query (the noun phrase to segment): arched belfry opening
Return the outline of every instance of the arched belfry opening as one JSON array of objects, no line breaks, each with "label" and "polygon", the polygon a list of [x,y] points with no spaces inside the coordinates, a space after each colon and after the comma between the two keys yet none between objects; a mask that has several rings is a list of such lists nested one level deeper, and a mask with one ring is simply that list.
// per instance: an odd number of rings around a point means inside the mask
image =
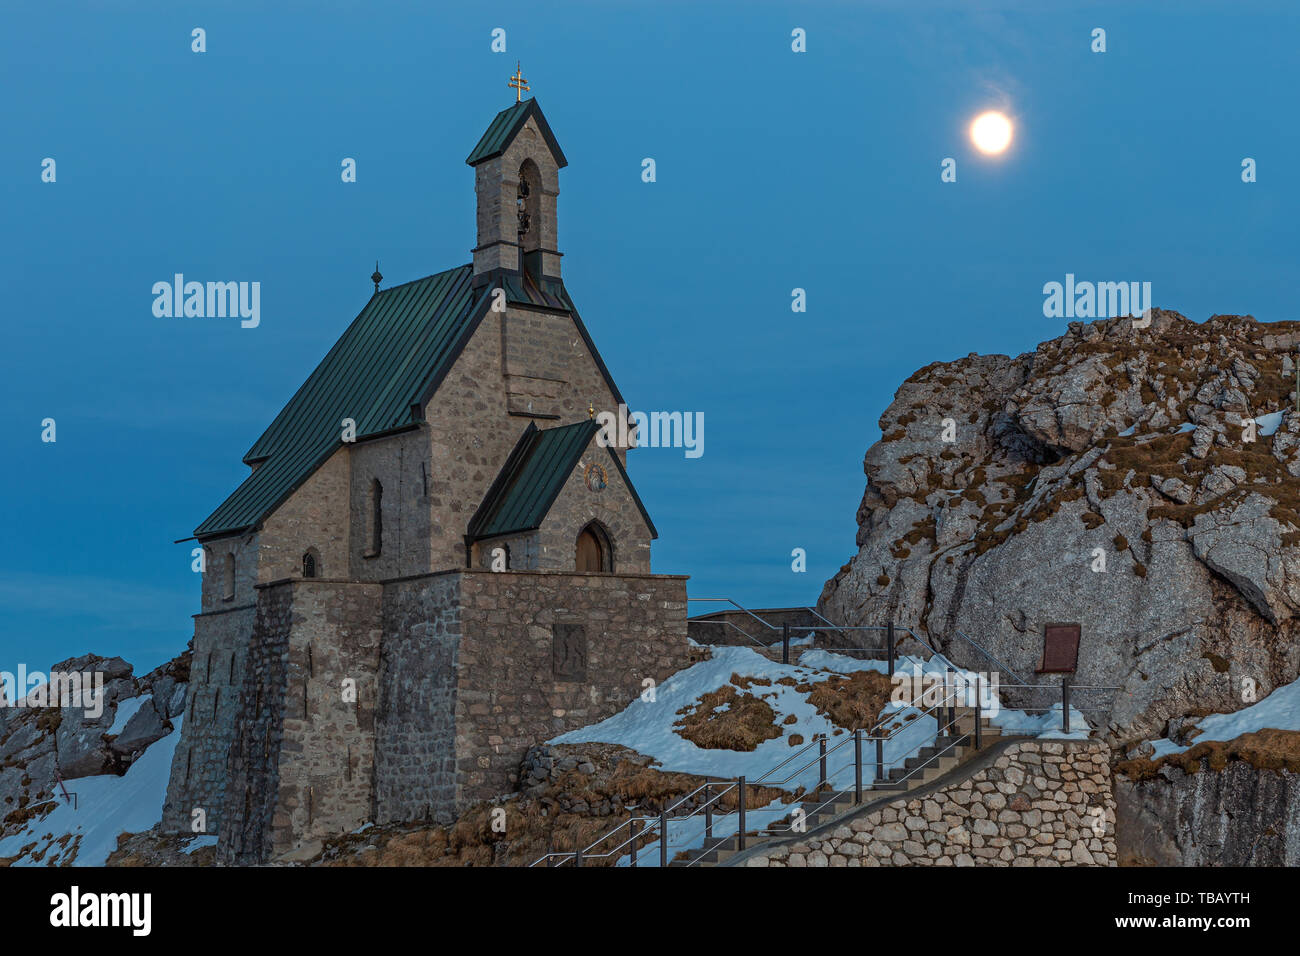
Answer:
[{"label": "arched belfry opening", "polygon": [[605,573],[614,571],[612,543],[608,533],[600,523],[593,521],[583,528],[577,538],[575,548],[575,570],[580,573]]},{"label": "arched belfry opening", "polygon": [[535,98],[517,102],[498,113],[466,161],[475,171],[477,241],[473,250],[475,287],[490,283],[494,272],[520,273],[543,285],[545,280],[561,279],[561,255],[557,234],[558,174],[568,163]]},{"label": "arched belfry opening", "polygon": [[541,178],[538,165],[529,157],[519,167],[516,203],[517,224],[517,239],[520,249],[522,269],[535,279],[539,279],[541,266],[540,255],[542,230],[541,205]]}]

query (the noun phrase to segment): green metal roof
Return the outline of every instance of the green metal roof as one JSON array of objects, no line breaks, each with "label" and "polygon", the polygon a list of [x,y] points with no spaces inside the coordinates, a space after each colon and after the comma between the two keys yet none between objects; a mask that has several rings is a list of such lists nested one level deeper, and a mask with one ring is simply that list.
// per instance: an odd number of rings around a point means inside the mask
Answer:
[{"label": "green metal roof", "polygon": [[342,419],[355,419],[357,439],[408,426],[418,419],[418,410],[457,355],[488,303],[491,288],[485,287],[476,294],[472,287],[472,266],[466,265],[376,293],[244,458],[245,463],[263,462],[194,532],[200,538],[232,533],[255,527],[312,474],[342,443]]},{"label": "green metal roof", "polygon": [[595,421],[589,420],[570,425],[540,430],[533,423],[529,424],[469,525],[468,535],[476,539],[530,530],[538,528],[599,427]]},{"label": "green metal roof", "polygon": [[[469,524],[468,537],[473,540],[533,530],[539,527],[560,493],[578,461],[599,429],[597,421],[589,420],[569,425],[540,430],[532,422],[526,428]],[[657,531],[614,449],[606,449],[646,523],[652,538],[657,538]]]},{"label": "green metal roof", "polygon": [[555,159],[559,168],[565,167],[568,163],[534,97],[513,105],[497,114],[466,161],[471,166],[502,154],[530,117],[535,117],[537,125]]}]

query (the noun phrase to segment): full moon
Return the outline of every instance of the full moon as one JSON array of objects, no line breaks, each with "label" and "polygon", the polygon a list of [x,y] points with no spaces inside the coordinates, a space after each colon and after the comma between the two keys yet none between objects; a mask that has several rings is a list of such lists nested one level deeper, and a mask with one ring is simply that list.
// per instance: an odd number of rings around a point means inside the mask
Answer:
[{"label": "full moon", "polygon": [[995,111],[988,111],[977,116],[970,126],[970,137],[976,148],[985,154],[994,155],[1002,153],[1010,144],[1012,137],[1012,123],[1003,113]]}]

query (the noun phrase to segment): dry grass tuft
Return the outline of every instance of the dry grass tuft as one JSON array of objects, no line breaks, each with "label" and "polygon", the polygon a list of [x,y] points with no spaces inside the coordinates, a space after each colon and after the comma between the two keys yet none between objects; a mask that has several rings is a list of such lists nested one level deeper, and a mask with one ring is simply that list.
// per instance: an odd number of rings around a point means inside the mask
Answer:
[{"label": "dry grass tuft", "polygon": [[1119,762],[1114,769],[1136,782],[1154,778],[1165,765],[1179,768],[1189,775],[1205,770],[1222,771],[1231,760],[1242,760],[1261,770],[1300,772],[1300,732],[1280,730],[1270,728],[1242,735],[1230,741],[1209,741],[1192,746],[1187,752],[1166,755],[1154,760],[1139,758]]},{"label": "dry grass tuft", "polygon": [[[704,749],[718,749],[751,752],[763,741],[782,736],[782,732],[776,724],[776,714],[766,702],[748,693],[738,693],[735,687],[727,685],[717,690],[703,694],[698,701],[678,711],[682,718],[673,725],[678,735]],[[716,710],[725,706],[725,710]]]},{"label": "dry grass tuft", "polygon": [[890,698],[893,686],[889,676],[876,671],[859,671],[847,676],[834,675],[814,685],[808,696],[809,702],[834,725],[850,730],[870,726],[876,722],[881,711]]}]

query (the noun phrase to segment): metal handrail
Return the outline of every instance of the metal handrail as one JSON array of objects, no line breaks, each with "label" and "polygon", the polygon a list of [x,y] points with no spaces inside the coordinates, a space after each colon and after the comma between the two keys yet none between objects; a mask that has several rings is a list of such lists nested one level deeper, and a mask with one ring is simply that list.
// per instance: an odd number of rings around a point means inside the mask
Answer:
[{"label": "metal handrail", "polygon": [[[663,839],[667,838],[659,822],[700,792],[713,787],[719,788],[705,803],[686,814],[675,818],[680,821],[691,819],[738,786],[738,782],[709,781],[682,797],[663,810],[661,817],[632,817],[603,834],[586,847],[575,851],[561,852],[553,851],[543,855],[528,866],[533,867],[558,856],[562,863],[577,856],[592,859],[604,859],[619,852],[631,843],[655,832]],[[855,730],[823,754],[820,750],[823,741],[818,737],[770,769],[749,785],[757,787],[779,787],[797,775],[856,739],[859,731]],[[901,725],[888,734],[878,737],[873,733],[895,717],[900,710],[912,707],[934,688],[926,688],[907,705],[880,719],[868,729],[868,735],[861,739],[888,741],[907,728],[908,724]],[[590,852],[626,827],[640,821],[647,821],[647,826],[613,848],[602,853]],[[818,755],[779,781],[769,781],[767,777],[814,747],[818,747]],[[957,697],[958,691],[955,687],[950,695],[922,710],[923,714],[942,707]]]},{"label": "metal handrail", "polygon": [[[906,772],[902,777],[889,781],[895,783],[905,781],[917,773],[929,769],[929,764],[961,745],[959,736],[923,763]],[[827,798],[812,807],[811,813],[815,813],[835,802],[838,797],[856,789],[856,784],[852,787],[845,787],[837,790],[833,789]],[[933,744],[921,742],[894,761],[895,765],[905,765],[907,759]],[[849,762],[838,767],[833,771],[827,771],[827,782],[842,771],[854,766],[856,762]],[[783,831],[773,827],[768,827],[759,832],[771,834]]]},{"label": "metal handrail", "polygon": [[771,630],[777,630],[779,629],[756,614],[733,600],[728,598],[691,598],[687,598],[688,603],[695,602],[727,603],[749,615]]},{"label": "metal handrail", "polygon": [[755,645],[762,648],[766,648],[770,646],[764,643],[750,633],[745,631],[732,622],[727,620],[721,620],[719,621],[709,621],[700,623],[720,624],[733,629],[744,635]]},{"label": "metal handrail", "polygon": [[[825,736],[816,736],[806,745],[769,769],[749,785],[760,787],[780,787],[816,763],[824,764],[828,756],[838,751],[852,741],[859,745],[862,740],[886,742],[910,727],[910,721],[899,725],[886,735],[876,733],[902,711],[909,707],[919,709],[922,716],[953,706],[959,695],[969,691],[969,686],[949,689],[949,675],[944,680],[945,695],[939,702],[918,708],[916,704],[935,689],[933,685],[925,689],[906,705],[877,720],[862,734],[863,728],[856,729],[824,752]],[[663,809],[658,817],[632,817],[605,833],[587,847],[566,853],[550,852],[529,865],[535,866],[556,857],[576,862],[582,858],[605,859],[633,843],[657,832],[661,845],[661,854],[666,853],[668,836],[666,825],[670,814],[701,791],[714,787],[719,787],[701,806],[673,819],[687,821],[710,808],[726,794],[739,787],[745,777],[732,782],[712,781],[702,785]],[[801,608],[825,622],[825,626],[795,625],[798,629],[813,633],[818,631],[885,630],[902,631],[916,640],[957,671],[961,670],[926,639],[908,627],[899,625],[844,627],[835,625],[813,608]],[[1059,684],[1031,685],[959,629],[956,634],[1015,681],[1010,690],[1061,689]],[[602,853],[590,852],[624,829],[640,822],[647,823],[643,829],[634,831],[629,839]],[[692,601],[728,604],[748,615],[770,630],[779,629],[734,600],[723,598],[687,598]],[[769,780],[770,776],[815,747],[819,748],[817,756],[777,781]],[[1116,690],[1120,688],[1095,685],[1068,685],[1072,690]],[[973,710],[977,722],[982,719],[983,705],[977,688]],[[836,769],[834,774],[826,773],[816,789],[826,785],[826,781],[846,768],[847,764]],[[752,635],[728,621],[723,621],[750,638],[756,644],[763,645]],[[919,744],[902,757],[904,762],[914,753],[931,744]],[[832,797],[813,808],[818,810],[848,789],[833,792]],[[934,757],[938,757],[956,746],[955,741]],[[787,624],[780,629],[788,636],[792,626]],[[846,648],[841,650],[880,650],[872,648]],[[940,719],[940,729],[950,725]],[[909,771],[902,779],[906,780],[915,771]],[[742,798],[741,819],[745,812]],[[1068,721],[1068,713],[1062,717]]]},{"label": "metal handrail", "polygon": [[[592,849],[604,842],[625,827],[629,827],[632,823],[647,820],[658,821],[659,817],[632,817],[600,836],[593,842],[586,847],[581,849],[581,856],[588,857],[600,858],[609,854],[595,854],[589,853]],[[704,783],[694,790],[682,796],[670,806],[664,808],[664,813],[670,813],[697,794],[712,786],[724,786],[724,781]],[[535,861],[530,866],[536,865],[545,859],[555,856],[569,857],[573,856],[573,851],[565,852],[552,851]],[[639,832],[635,835],[639,838],[644,832],[648,832],[649,827],[646,831]]]},{"label": "metal handrail", "polygon": [[[887,735],[878,737],[875,732],[897,716],[899,711],[910,707],[920,710],[923,715],[934,707],[943,706],[950,699],[946,697],[940,703],[926,708],[916,708],[917,701],[922,701],[926,694],[932,692],[932,687],[924,690],[901,708],[895,710],[888,716],[882,717],[868,728],[857,728],[844,737],[841,741],[823,755],[819,752],[817,762],[847,744],[859,730],[865,729],[867,736],[862,739],[887,741],[907,727],[906,723]],[[780,781],[768,781],[769,776],[814,746],[820,744],[820,738],[816,738],[775,766],[771,768],[754,781],[752,785],[780,786],[802,771],[812,765],[812,761],[792,772]],[[953,698],[958,692],[954,689]]]},{"label": "metal handrail", "polygon": [[987,651],[980,645],[959,629],[954,629],[954,633],[959,636],[988,660],[997,666],[999,670],[1004,671],[1019,685],[1029,686],[1026,681],[1010,668]]},{"label": "metal handrail", "polygon": [[[909,780],[916,774],[927,770],[930,765],[961,745],[970,735],[958,734],[949,744],[897,779],[889,782],[897,783]],[[837,800],[841,795],[857,791],[860,782],[856,780],[853,786],[832,790],[826,798],[812,807],[811,813],[816,813]],[[836,747],[819,756],[817,762],[822,760],[836,749],[851,740],[887,740],[908,727],[903,724],[886,737],[876,737],[858,738],[859,731],[855,731]],[[954,688],[950,695],[930,706],[923,714],[935,711],[941,712],[945,707],[961,699],[963,688]],[[893,761],[896,766],[903,765],[916,753],[932,745],[932,742],[923,741]],[[856,756],[855,760],[837,767],[832,771],[826,771],[823,781],[814,789],[819,789],[844,770],[858,765]],[[783,832],[792,832],[794,827],[780,828],[774,825],[760,828],[755,832],[770,836]],[[982,717],[982,707],[977,699],[975,707],[962,707],[972,710],[977,721]],[[952,727],[956,720],[945,725],[940,717],[940,731]],[[702,854],[689,864],[694,865],[702,858]],[[881,781],[873,781],[873,787]]]},{"label": "metal handrail", "polygon": [[808,611],[818,618],[826,624],[832,627],[836,626],[830,620],[822,615],[813,607],[805,607],[802,609]]}]

